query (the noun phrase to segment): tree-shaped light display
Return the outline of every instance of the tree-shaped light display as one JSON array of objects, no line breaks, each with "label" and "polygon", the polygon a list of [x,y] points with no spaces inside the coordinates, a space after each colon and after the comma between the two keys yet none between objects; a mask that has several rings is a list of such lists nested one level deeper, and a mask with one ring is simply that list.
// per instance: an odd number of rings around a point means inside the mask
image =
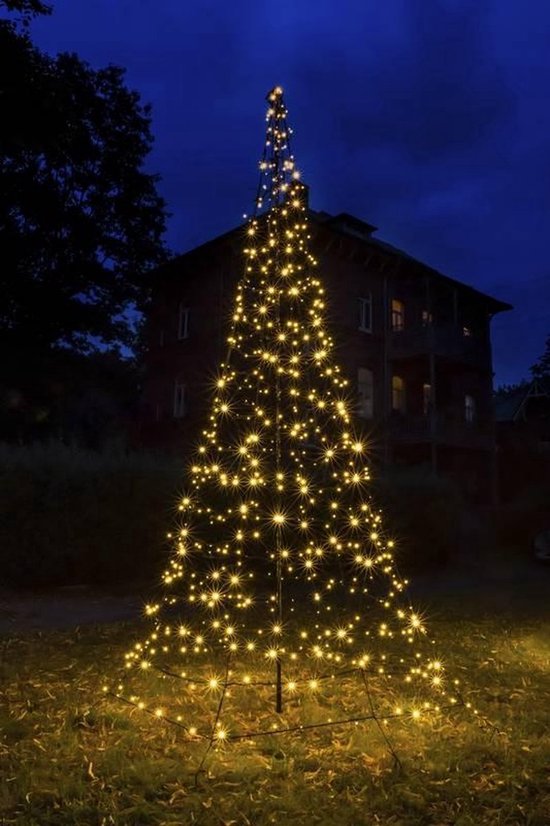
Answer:
[{"label": "tree-shaped light display", "polygon": [[[182,727],[192,736],[214,741],[368,719],[381,723],[393,717],[415,719],[461,702],[454,682],[448,679],[420,615],[411,608],[393,561],[394,544],[369,496],[368,445],[354,421],[354,396],[334,360],[323,287],[316,274],[316,262],[308,250],[308,222],[304,191],[289,145],[290,130],[280,87],[268,93],[267,132],[255,213],[243,230],[244,275],[238,285],[228,339],[229,352],[215,380],[209,423],[190,466],[177,529],[169,536],[174,549],[163,577],[162,596],[145,607],[152,630],[126,654],[126,668],[149,673],[129,676],[116,693],[130,703]],[[319,712],[313,721],[299,717],[306,695],[315,693]],[[154,675],[162,690],[153,702],[146,699],[140,683]],[[204,717],[209,697],[213,715]]]}]

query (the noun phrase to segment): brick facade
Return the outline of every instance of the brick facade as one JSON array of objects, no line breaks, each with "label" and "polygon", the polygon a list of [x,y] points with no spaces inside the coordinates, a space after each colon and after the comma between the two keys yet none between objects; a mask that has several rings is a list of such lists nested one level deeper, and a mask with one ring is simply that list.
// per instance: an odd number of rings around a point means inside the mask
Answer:
[{"label": "brick facade", "polygon": [[[311,248],[319,262],[319,274],[325,286],[336,358],[355,388],[361,379],[363,425],[371,435],[373,454],[383,465],[402,464],[428,465],[436,472],[453,477],[471,500],[492,502],[495,490],[495,432],[492,405],[492,363],[489,326],[493,315],[512,307],[441,274],[372,236],[375,228],[347,214],[335,216],[310,211]],[[172,260],[154,274],[153,297],[147,321],[147,353],[139,438],[143,445],[185,453],[206,422],[208,400],[217,366],[226,356],[226,324],[232,313],[235,286],[243,270],[244,230],[238,228]]]}]

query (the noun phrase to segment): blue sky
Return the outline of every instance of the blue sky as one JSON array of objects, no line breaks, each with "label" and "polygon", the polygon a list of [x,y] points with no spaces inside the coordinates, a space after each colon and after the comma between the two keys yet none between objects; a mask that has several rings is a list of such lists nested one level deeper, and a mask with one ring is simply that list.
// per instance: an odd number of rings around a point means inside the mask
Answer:
[{"label": "blue sky", "polygon": [[33,40],[50,52],[75,51],[96,68],[112,62],[127,68],[127,83],[152,104],[155,147],[148,166],[162,176],[160,188],[172,213],[167,241],[175,252],[183,251],[236,225],[252,206],[263,139],[264,95],[275,84],[282,84],[295,133],[293,147],[304,178],[311,186],[311,207],[333,213],[348,211],[379,227],[378,236],[444,272],[514,305],[515,311],[498,316],[492,324],[496,384],[518,381],[542,352],[550,327],[550,104],[550,4],[543,0],[520,4],[515,0],[358,0],[234,0],[230,4],[213,0],[53,0],[55,14],[32,23]]}]

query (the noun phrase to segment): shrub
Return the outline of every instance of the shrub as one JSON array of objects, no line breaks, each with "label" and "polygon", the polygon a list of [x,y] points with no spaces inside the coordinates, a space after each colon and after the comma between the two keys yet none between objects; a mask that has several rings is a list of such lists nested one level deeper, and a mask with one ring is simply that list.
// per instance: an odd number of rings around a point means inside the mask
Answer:
[{"label": "shrub", "polygon": [[374,490],[375,502],[380,505],[383,513],[383,523],[396,539],[396,558],[399,565],[402,561],[404,571],[424,569],[447,562],[451,556],[459,551],[462,539],[461,527],[463,523],[464,505],[459,492],[451,481],[434,476],[427,468],[397,467],[390,470],[375,481]]},{"label": "shrub", "polygon": [[537,533],[550,527],[550,482],[545,484],[531,485],[511,501],[502,506],[498,512],[498,531],[499,543],[504,547],[521,549],[528,554],[532,554],[533,541]]},{"label": "shrub", "polygon": [[[57,585],[88,584],[119,586],[138,581],[157,582],[168,550],[164,537],[174,522],[174,507],[183,478],[181,461],[161,454],[127,453],[117,448],[96,452],[52,442],[24,447],[0,445],[0,548],[3,586],[49,587]],[[382,507],[385,524],[398,541],[397,563],[403,562],[404,571],[416,570],[447,561],[460,547],[464,510],[460,496],[452,484],[417,469],[395,469],[375,483],[374,501]]]},{"label": "shrub", "polygon": [[76,584],[121,584],[125,581],[158,576],[165,548],[164,537],[173,519],[172,509],[181,475],[180,462],[166,457],[144,453],[126,454],[115,449],[99,453],[54,443],[21,447],[0,445],[0,550],[4,585],[31,587]]}]

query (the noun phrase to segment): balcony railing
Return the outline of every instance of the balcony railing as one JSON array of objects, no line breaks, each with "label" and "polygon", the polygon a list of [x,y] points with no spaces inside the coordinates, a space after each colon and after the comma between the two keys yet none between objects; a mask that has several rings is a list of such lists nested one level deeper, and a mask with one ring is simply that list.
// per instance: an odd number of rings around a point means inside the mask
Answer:
[{"label": "balcony railing", "polygon": [[452,325],[433,325],[419,326],[391,332],[389,348],[389,359],[400,359],[411,358],[432,353],[445,358],[482,368],[490,368],[490,349],[488,344],[474,335],[464,335],[462,329]]},{"label": "balcony railing", "polygon": [[388,421],[388,434],[393,441],[405,444],[436,442],[438,444],[466,448],[491,450],[494,445],[494,436],[490,425],[475,421],[470,423],[452,416],[439,413],[432,417],[428,416],[419,417],[403,415],[392,416]]}]

